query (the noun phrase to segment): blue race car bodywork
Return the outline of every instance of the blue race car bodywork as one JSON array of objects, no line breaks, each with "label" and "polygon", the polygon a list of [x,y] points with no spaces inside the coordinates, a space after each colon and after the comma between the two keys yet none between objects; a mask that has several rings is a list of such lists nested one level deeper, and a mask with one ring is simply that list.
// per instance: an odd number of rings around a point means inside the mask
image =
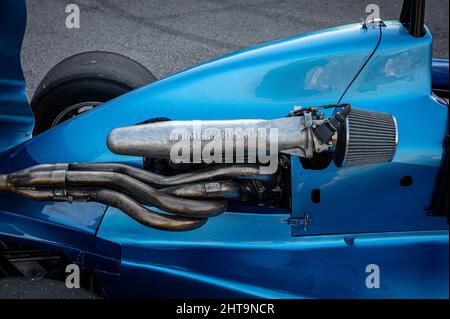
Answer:
[{"label": "blue race car bodywork", "polygon": [[0,24],[0,60],[0,150],[4,150],[30,138],[34,122],[34,116],[29,106],[25,92],[25,83],[21,67],[20,56],[22,41],[24,35],[26,23],[26,11],[24,2],[17,2],[7,1],[1,5],[2,18]]},{"label": "blue race car bodywork", "polygon": [[[340,168],[332,164],[322,170],[305,170],[296,156],[291,155],[291,208],[254,209],[244,206],[233,206],[198,229],[187,232],[167,232],[143,226],[118,209],[97,203],[36,202],[6,193],[0,193],[0,237],[8,240],[64,252],[71,260],[95,271],[109,297],[187,297],[340,298],[448,298],[448,224],[445,218],[428,216],[426,212],[433,200],[433,194],[445,156],[443,141],[448,132],[448,106],[432,94],[432,38],[430,32],[419,38],[412,37],[399,21],[387,21],[384,26],[377,25],[364,28],[357,24],[334,28],[269,43],[231,54],[184,71],[119,97],[31,139],[28,135],[32,124],[32,113],[26,106],[23,78],[15,55],[15,68],[11,71],[12,62],[2,56],[0,64],[0,147],[0,175],[43,163],[84,162],[117,162],[143,167],[142,158],[114,154],[107,148],[106,139],[111,129],[135,124],[151,118],[164,117],[174,120],[248,119],[255,118],[269,119],[286,116],[295,105],[310,106],[345,102],[359,108],[392,113],[398,121],[398,146],[394,160],[389,163]],[[372,290],[366,287],[366,266],[378,264],[381,274],[381,288]],[[11,37],[15,42],[6,42],[2,33],[1,47],[19,48],[23,30]],[[321,189],[321,200],[317,203],[310,201],[313,189]],[[412,185],[405,187],[399,182],[405,175],[413,179]],[[7,9],[24,12],[17,1]],[[6,28],[1,18],[1,33]],[[305,218],[311,221],[305,228]]]}]

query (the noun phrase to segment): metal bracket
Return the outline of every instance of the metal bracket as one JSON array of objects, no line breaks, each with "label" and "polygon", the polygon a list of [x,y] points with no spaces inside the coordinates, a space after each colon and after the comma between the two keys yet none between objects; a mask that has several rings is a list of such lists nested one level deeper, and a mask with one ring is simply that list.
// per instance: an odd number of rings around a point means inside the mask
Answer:
[{"label": "metal bracket", "polygon": [[361,21],[362,29],[366,29],[369,27],[385,27],[387,26],[382,19],[377,19],[367,20],[363,18],[361,18],[362,22]]},{"label": "metal bracket", "polygon": [[84,251],[80,250],[78,253],[77,258],[76,256],[75,264],[82,266],[84,266],[85,262],[85,259],[86,255]]},{"label": "metal bracket", "polygon": [[55,201],[66,201],[70,203],[74,202],[73,201],[73,197],[67,195],[67,193],[66,189],[57,189],[53,190],[53,197]]},{"label": "metal bracket", "polygon": [[311,219],[308,214],[305,214],[303,218],[292,218],[288,219],[288,224],[292,226],[303,226],[303,230],[306,231],[308,226],[311,224]]}]

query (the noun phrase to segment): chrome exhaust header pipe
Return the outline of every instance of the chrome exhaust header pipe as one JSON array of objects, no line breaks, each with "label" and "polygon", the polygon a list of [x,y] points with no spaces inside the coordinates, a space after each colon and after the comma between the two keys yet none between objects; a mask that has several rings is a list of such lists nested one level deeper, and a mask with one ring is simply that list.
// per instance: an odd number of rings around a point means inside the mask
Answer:
[{"label": "chrome exhaust header pipe", "polygon": [[184,231],[196,229],[206,223],[207,219],[197,218],[188,218],[170,215],[156,213],[144,207],[131,197],[116,191],[105,189],[66,189],[62,192],[61,190],[38,189],[20,188],[15,188],[14,193],[28,199],[40,201],[64,201],[63,197],[69,198],[73,201],[92,201],[115,207],[121,210],[138,222],[146,226],[161,230],[180,231]]},{"label": "chrome exhaust header pipe", "polygon": [[226,201],[216,200],[201,201],[192,199],[183,199],[160,191],[131,177],[119,173],[107,172],[83,171],[64,171],[18,172],[10,174],[7,179],[8,189],[14,192],[18,188],[42,187],[55,189],[78,188],[86,188],[86,187],[103,189],[107,188],[116,190],[122,193],[127,193],[144,203],[151,204],[163,210],[185,217],[205,218],[217,215],[226,210],[227,206]]},{"label": "chrome exhaust header pipe", "polygon": [[[9,174],[0,175],[0,192],[9,192],[29,199],[43,201],[94,201],[118,208],[137,221],[147,226],[158,229],[176,231],[184,231],[194,229],[204,224],[208,218],[220,214],[227,209],[227,200],[239,197],[240,188],[237,183],[220,180],[225,179],[231,180],[242,178],[260,178],[258,166],[254,165],[232,165],[208,168],[195,172],[170,176],[166,176],[146,171],[136,167],[115,163],[63,163],[61,164],[42,164],[31,167]],[[156,213],[143,205],[150,204],[167,212],[168,214]],[[152,186],[147,182],[152,182],[158,189]]]}]

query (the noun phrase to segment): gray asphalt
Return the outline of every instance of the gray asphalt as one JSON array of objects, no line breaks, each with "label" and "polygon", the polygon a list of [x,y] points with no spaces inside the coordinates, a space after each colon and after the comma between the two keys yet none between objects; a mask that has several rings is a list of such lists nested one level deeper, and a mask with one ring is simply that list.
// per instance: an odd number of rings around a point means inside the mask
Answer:
[{"label": "gray asphalt", "polygon": [[[28,96],[31,97],[37,85],[50,68],[69,56],[86,51],[99,50],[111,51],[129,56],[146,66],[158,79],[199,63],[252,45],[333,26],[357,22],[366,15],[365,10],[366,5],[374,2],[379,5],[381,17],[386,20],[398,18],[402,1],[373,0],[367,1],[353,0],[343,1],[321,0],[125,0],[27,0],[28,16],[28,23],[22,51],[22,63],[27,83]],[[433,54],[436,57],[448,58],[449,35],[449,0],[428,0],[426,22],[434,35]],[[81,13],[81,29],[66,29],[65,24],[66,15],[65,10],[68,3],[75,3],[79,5]]]}]

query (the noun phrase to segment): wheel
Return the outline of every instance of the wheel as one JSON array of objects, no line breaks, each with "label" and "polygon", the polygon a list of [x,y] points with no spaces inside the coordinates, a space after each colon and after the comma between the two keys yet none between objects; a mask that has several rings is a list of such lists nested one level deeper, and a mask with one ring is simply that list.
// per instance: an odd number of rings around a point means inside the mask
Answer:
[{"label": "wheel", "polygon": [[57,125],[89,110],[100,104],[112,99],[134,89],[157,80],[152,73],[135,61],[127,57],[115,53],[95,51],[83,53],[69,57],[58,64],[49,71],[43,79],[36,90],[31,101],[31,106],[35,115],[35,126],[33,134],[37,135]]}]

